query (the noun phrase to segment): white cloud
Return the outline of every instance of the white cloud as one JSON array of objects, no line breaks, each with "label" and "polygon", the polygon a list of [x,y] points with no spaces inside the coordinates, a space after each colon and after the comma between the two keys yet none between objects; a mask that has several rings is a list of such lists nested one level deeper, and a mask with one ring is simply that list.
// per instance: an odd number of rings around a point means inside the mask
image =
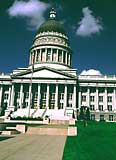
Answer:
[{"label": "white cloud", "polygon": [[91,36],[92,34],[99,33],[102,29],[103,31],[103,28],[101,24],[99,19],[94,17],[92,14],[92,11],[87,7],[86,7],[82,9],[83,15],[84,15],[82,19],[78,24],[79,24],[79,27],[77,29],[76,34],[80,36],[86,37],[87,36]]},{"label": "white cloud", "polygon": [[95,75],[99,76],[102,75],[100,71],[98,70],[91,69],[87,70],[83,70],[80,75],[94,75],[95,77]]},{"label": "white cloud", "polygon": [[44,16],[45,11],[50,7],[50,5],[46,3],[42,2],[38,0],[21,1],[18,1],[16,0],[13,4],[8,10],[8,15],[9,13],[10,17],[19,17],[26,18],[26,19],[28,23],[28,25],[30,28],[37,29],[39,25],[45,21]]}]

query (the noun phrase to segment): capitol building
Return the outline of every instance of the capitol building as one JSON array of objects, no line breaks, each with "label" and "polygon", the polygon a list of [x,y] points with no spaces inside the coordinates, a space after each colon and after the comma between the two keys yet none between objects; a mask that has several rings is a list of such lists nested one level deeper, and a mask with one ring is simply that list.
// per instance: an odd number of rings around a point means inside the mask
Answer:
[{"label": "capitol building", "polygon": [[7,75],[3,74],[0,75],[0,115],[4,115],[7,116],[12,110],[12,114],[19,116],[31,116],[35,117],[48,115],[54,118],[71,117],[77,118],[77,114],[81,106],[86,106],[90,108],[91,115],[90,116],[92,120],[97,120],[116,121],[116,76],[92,75],[88,75],[78,74],[76,69],[72,69],[72,50],[70,46],[69,40],[63,25],[57,21],[56,11],[52,9],[49,16],[48,20],[41,25],[38,30],[35,37],[32,45],[30,49],[29,58],[29,65],[25,68],[19,68],[15,70],[11,73]]}]

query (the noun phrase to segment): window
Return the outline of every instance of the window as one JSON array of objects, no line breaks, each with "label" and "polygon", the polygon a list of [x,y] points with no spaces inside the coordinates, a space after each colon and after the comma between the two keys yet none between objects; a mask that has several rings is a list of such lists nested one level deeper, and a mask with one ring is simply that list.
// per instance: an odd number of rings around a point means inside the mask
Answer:
[{"label": "window", "polygon": [[112,105],[108,105],[108,109],[107,107],[108,111],[112,111]]},{"label": "window", "polygon": [[68,107],[72,107],[72,103],[69,103]]},{"label": "window", "polygon": [[28,107],[28,102],[25,102],[25,106]]},{"label": "window", "polygon": [[113,93],[113,88],[108,88],[107,91],[107,93]]},{"label": "window", "polygon": [[99,102],[103,102],[103,96],[99,96]]},{"label": "window", "polygon": [[104,115],[100,115],[100,121],[104,121]]},{"label": "window", "polygon": [[62,62],[62,52],[63,51],[59,50],[58,55],[58,61],[61,62]]},{"label": "window", "polygon": [[4,99],[7,100],[8,98],[8,93],[5,93],[4,95]]},{"label": "window", "polygon": [[41,61],[41,59],[40,50],[38,48],[37,52],[37,56],[36,61],[38,61],[36,62]]},{"label": "window", "polygon": [[44,92],[43,95],[43,100],[46,100],[46,92]]},{"label": "window", "polygon": [[95,106],[94,105],[90,105],[90,109],[91,111],[95,110]]},{"label": "window", "polygon": [[98,89],[99,93],[104,93],[105,89],[106,88],[100,88]]},{"label": "window", "polygon": [[65,104],[61,103],[60,104],[60,108],[58,109],[63,109],[63,105]]},{"label": "window", "polygon": [[42,60],[44,63],[45,59],[45,56],[46,58],[45,53],[45,49],[42,49],[42,54],[41,52],[42,56]]},{"label": "window", "polygon": [[109,121],[113,121],[113,115],[109,115]]},{"label": "window", "polygon": [[85,102],[86,102],[86,96],[82,96],[82,101]]},{"label": "window", "polygon": [[35,97],[33,98],[37,99],[38,98],[38,94],[39,93],[35,92]]},{"label": "window", "polygon": [[112,102],[112,96],[108,96],[107,99],[108,102]]},{"label": "window", "polygon": [[69,100],[72,100],[72,93],[69,93]]},{"label": "window", "polygon": [[103,111],[103,105],[99,105],[99,111]]},{"label": "window", "polygon": [[26,92],[26,98],[29,98],[29,92]]},{"label": "window", "polygon": [[50,61],[51,55],[51,50],[49,49],[48,48],[47,57],[46,61]]},{"label": "window", "polygon": [[91,120],[95,120],[95,114],[91,114]]},{"label": "window", "polygon": [[90,93],[95,93],[96,92],[96,88],[92,87],[90,89]]},{"label": "window", "polygon": [[87,92],[87,88],[85,87],[81,87],[81,89],[82,93],[86,93]]},{"label": "window", "polygon": [[19,102],[16,103],[17,108],[19,108]]},{"label": "window", "polygon": [[94,96],[90,96],[90,102],[94,102]]},{"label": "window", "polygon": [[55,100],[55,93],[52,93],[51,96],[51,100]]},{"label": "window", "polygon": [[64,93],[61,93],[60,95],[60,99],[63,100],[64,98]]},{"label": "window", "polygon": [[20,98],[20,92],[17,92],[17,98]]},{"label": "window", "polygon": [[57,60],[57,53],[56,49],[53,49],[53,57],[52,57],[54,62],[58,61]]}]

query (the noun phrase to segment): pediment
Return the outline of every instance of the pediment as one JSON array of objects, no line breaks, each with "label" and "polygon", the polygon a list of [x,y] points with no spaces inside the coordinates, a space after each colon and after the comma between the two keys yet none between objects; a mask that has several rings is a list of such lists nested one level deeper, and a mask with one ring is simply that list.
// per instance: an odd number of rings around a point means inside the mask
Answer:
[{"label": "pediment", "polygon": [[21,73],[15,75],[15,77],[26,78],[31,78],[29,77],[38,78],[73,78],[73,76],[69,74],[67,74],[61,71],[58,71],[54,69],[43,67],[41,68],[35,69],[33,72],[33,73],[30,71],[21,72]]}]

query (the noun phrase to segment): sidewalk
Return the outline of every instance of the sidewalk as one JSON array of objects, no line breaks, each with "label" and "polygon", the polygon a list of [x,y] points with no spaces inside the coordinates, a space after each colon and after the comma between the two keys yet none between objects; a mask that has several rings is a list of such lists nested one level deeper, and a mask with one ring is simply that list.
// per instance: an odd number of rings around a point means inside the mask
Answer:
[{"label": "sidewalk", "polygon": [[59,136],[37,135],[29,135],[23,134],[25,135],[19,135],[13,138],[6,140],[0,142],[0,160],[62,160],[62,156],[65,143],[66,139],[66,136]]}]

